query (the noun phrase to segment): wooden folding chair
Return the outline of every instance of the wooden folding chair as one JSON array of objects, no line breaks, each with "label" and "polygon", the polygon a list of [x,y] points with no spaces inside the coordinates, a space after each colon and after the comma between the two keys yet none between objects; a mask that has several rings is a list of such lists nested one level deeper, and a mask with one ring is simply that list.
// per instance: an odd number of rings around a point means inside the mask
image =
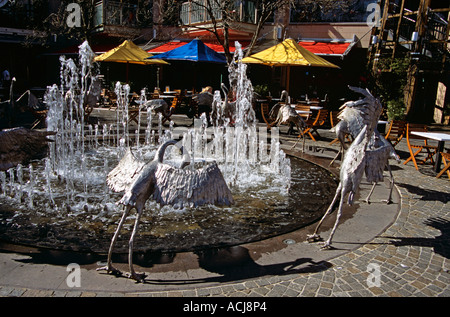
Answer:
[{"label": "wooden folding chair", "polygon": [[317,130],[320,127],[325,123],[328,116],[328,110],[324,109],[320,109],[318,112],[317,116],[313,119],[309,119],[305,122],[307,126],[307,128],[303,131],[303,135],[308,134],[314,142],[316,140],[312,134],[312,133],[316,133],[320,138],[320,135]]},{"label": "wooden folding chair", "polygon": [[389,125],[388,130],[385,136],[385,139],[389,141],[392,145],[395,149],[395,147],[402,139],[406,133],[406,121],[400,120],[392,120]]},{"label": "wooden folding chair", "polygon": [[305,121],[309,119],[311,112],[310,106],[308,105],[300,104],[296,104],[295,106],[295,110],[298,110],[303,112],[304,113],[299,113],[303,120],[305,120]]},{"label": "wooden folding chair", "polygon": [[266,124],[269,129],[275,124],[275,120],[271,119],[270,115],[269,104],[270,103],[263,103],[265,102],[261,103],[261,115],[263,120]]},{"label": "wooden folding chair", "polygon": [[440,177],[446,172],[449,179],[450,179],[450,153],[447,153],[441,152],[442,162],[444,164],[444,168],[437,174],[436,178],[438,178]]},{"label": "wooden folding chair", "polygon": [[[437,146],[432,146],[428,144],[427,139],[422,137],[411,134],[411,132],[415,131],[420,132],[427,132],[427,126],[423,124],[417,124],[407,123],[406,128],[406,136],[408,148],[410,153],[410,157],[404,162],[404,166],[405,165],[412,160],[417,171],[418,169],[416,156],[420,154],[422,151],[426,151],[426,156],[423,160],[419,161],[420,164],[424,164],[429,160],[431,164],[435,164],[434,163],[433,155],[437,153]],[[424,141],[418,143],[413,141],[418,141],[417,140]]]}]

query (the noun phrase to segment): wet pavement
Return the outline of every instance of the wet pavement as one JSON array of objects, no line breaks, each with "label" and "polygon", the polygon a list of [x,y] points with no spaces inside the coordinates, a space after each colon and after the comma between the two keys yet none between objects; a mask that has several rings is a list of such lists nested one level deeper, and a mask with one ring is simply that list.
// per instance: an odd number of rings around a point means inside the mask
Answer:
[{"label": "wet pavement", "polygon": [[[402,159],[402,163],[391,162],[396,185],[394,192],[394,203],[389,205],[380,202],[388,196],[387,182],[377,185],[369,205],[363,201],[370,188],[370,184],[362,182],[358,199],[353,207],[345,207],[343,218],[333,240],[333,249],[322,251],[318,243],[306,243],[306,235],[314,230],[314,225],[272,239],[236,246],[199,252],[188,252],[172,254],[139,254],[135,256],[136,269],[147,273],[146,283],[139,284],[125,277],[116,277],[94,270],[104,264],[105,256],[96,254],[61,252],[0,244],[0,296],[38,297],[107,297],[111,296],[166,297],[216,296],[223,297],[235,297],[248,296],[254,297],[339,296],[380,296],[393,297],[416,296],[450,296],[450,180],[446,177],[435,179],[424,166],[419,172],[410,164],[402,165],[408,153],[405,139],[395,148]],[[328,143],[335,137],[327,130],[318,130],[322,137],[317,143],[307,139],[305,157],[326,166],[339,147]],[[286,128],[282,126],[280,135],[284,149],[288,150],[296,139],[285,134]],[[336,213],[332,213],[319,232],[323,238],[327,238]],[[119,269],[128,271],[126,255],[119,254],[113,259]],[[186,119],[175,117],[175,122],[181,126],[187,123]]]}]

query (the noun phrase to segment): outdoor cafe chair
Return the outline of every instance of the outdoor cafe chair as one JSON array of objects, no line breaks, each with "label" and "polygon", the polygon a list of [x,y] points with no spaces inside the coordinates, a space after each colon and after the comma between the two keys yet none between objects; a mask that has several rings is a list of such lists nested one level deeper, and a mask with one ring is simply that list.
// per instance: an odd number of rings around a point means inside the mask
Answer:
[{"label": "outdoor cafe chair", "polygon": [[262,102],[261,105],[261,115],[263,120],[266,124],[268,129],[272,129],[270,128],[275,125],[276,120],[272,119],[270,115],[269,103],[265,102]]},{"label": "outdoor cafe chair", "polygon": [[389,141],[394,148],[402,139],[405,135],[406,131],[406,121],[400,120],[392,120],[389,124],[388,130],[385,136],[385,139]]},{"label": "outdoor cafe chair", "polygon": [[323,126],[327,119],[328,115],[328,110],[326,109],[320,109],[317,114],[315,118],[309,119],[305,122],[307,126],[307,128],[303,131],[303,135],[308,134],[314,142],[316,140],[312,134],[312,133],[316,133],[320,138],[320,135],[317,130],[319,127]]},{"label": "outdoor cafe chair", "polygon": [[440,177],[446,172],[449,179],[450,179],[450,153],[447,153],[441,152],[442,162],[444,164],[444,168],[437,174],[436,178],[438,178]]},{"label": "outdoor cafe chair", "polygon": [[311,112],[310,106],[309,105],[301,104],[296,104],[294,109],[300,111],[299,115],[301,116],[303,120],[308,120],[310,116]]},{"label": "outdoor cafe chair", "polygon": [[437,153],[437,146],[429,145],[427,139],[423,137],[412,134],[410,132],[427,132],[427,126],[424,124],[420,124],[406,123],[406,138],[410,156],[403,164],[405,165],[412,160],[417,171],[418,169],[417,161],[416,157],[422,152],[426,152],[426,157],[418,162],[420,164],[425,164],[428,160],[432,164],[434,164],[433,156]]}]

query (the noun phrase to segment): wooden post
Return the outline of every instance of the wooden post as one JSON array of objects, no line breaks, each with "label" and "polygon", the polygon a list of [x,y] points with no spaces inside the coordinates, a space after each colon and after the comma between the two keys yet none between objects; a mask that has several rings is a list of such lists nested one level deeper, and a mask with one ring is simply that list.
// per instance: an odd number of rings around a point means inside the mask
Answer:
[{"label": "wooden post", "polygon": [[406,0],[402,0],[401,6],[400,9],[400,14],[399,18],[395,35],[394,40],[394,45],[392,53],[392,61],[394,60],[398,43],[399,39],[399,35],[402,22],[404,13],[405,1]]},{"label": "wooden post", "polygon": [[374,61],[373,62],[372,68],[375,73],[376,70],[377,63],[378,61],[377,60],[380,56],[381,47],[383,39],[384,32],[386,25],[387,18],[390,4],[390,0],[386,0],[384,5],[382,17],[381,24],[379,31],[379,42],[376,44],[375,49]]}]

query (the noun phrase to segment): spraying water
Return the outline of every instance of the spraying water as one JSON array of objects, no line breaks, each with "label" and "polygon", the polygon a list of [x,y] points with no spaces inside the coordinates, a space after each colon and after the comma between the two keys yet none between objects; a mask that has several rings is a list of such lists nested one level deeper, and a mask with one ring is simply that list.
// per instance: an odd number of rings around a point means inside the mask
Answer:
[{"label": "spraying water", "polygon": [[[87,239],[95,239],[89,246],[90,250],[117,221],[122,209],[115,204],[122,195],[110,192],[106,184],[106,176],[118,163],[127,147],[131,147],[136,155],[147,161],[152,160],[157,146],[166,140],[181,137],[180,142],[189,151],[191,158],[191,167],[210,160],[216,160],[238,204],[232,208],[207,207],[189,212],[174,209],[168,206],[160,209],[154,202],[148,200],[146,210],[153,210],[153,219],[147,235],[162,237],[171,236],[169,232],[180,233],[182,237],[191,236],[185,243],[197,243],[199,233],[203,240],[202,245],[213,239],[204,234],[211,228],[214,234],[225,229],[221,225],[228,218],[233,224],[247,219],[246,224],[254,227],[260,216],[272,218],[291,217],[293,208],[298,213],[299,208],[290,207],[291,162],[280,148],[277,128],[271,128],[269,147],[269,135],[264,127],[257,127],[252,105],[253,91],[252,85],[246,74],[246,65],[240,62],[242,55],[241,46],[237,42],[234,60],[229,67],[230,89],[233,93],[234,113],[233,118],[219,118],[223,124],[208,127],[206,115],[195,121],[194,128],[190,130],[174,128],[173,121],[166,130],[160,113],[157,127],[152,125],[152,112],[142,108],[146,101],[145,90],[140,91],[138,127],[131,127],[128,119],[130,86],[117,83],[114,88],[117,96],[115,123],[92,126],[85,122],[85,103],[99,74],[93,62],[94,54],[86,42],[80,46],[78,62],[61,56],[60,85],[53,85],[47,88],[45,100],[48,107],[47,130],[57,132],[50,146],[48,158],[25,167],[19,166],[7,173],[0,172],[0,204],[15,206],[12,216],[4,220],[10,233],[28,239],[13,223],[20,221],[22,228],[27,228],[30,237],[37,229],[41,245],[47,245],[46,236],[42,237],[42,226],[51,231],[48,244],[54,244],[60,234],[63,249],[67,247],[67,235],[75,235],[71,248]],[[249,228],[235,231],[251,235],[244,240],[251,240],[260,235],[262,228],[252,232]],[[181,154],[172,150],[166,159],[168,163],[182,161]],[[218,221],[207,230],[193,223],[201,223],[207,219]],[[294,177],[303,180],[311,177],[325,190],[329,190],[313,175]],[[221,103],[220,92],[215,91],[214,102]],[[286,220],[277,220],[276,227],[290,222]],[[252,210],[261,216],[246,215]],[[141,127],[141,119],[148,120],[145,126]],[[323,202],[323,191],[317,195]],[[168,224],[167,219],[173,219],[175,224]],[[239,238],[230,237],[233,244]],[[161,234],[162,227],[169,231]],[[108,235],[105,240],[107,248],[109,239]]]}]

